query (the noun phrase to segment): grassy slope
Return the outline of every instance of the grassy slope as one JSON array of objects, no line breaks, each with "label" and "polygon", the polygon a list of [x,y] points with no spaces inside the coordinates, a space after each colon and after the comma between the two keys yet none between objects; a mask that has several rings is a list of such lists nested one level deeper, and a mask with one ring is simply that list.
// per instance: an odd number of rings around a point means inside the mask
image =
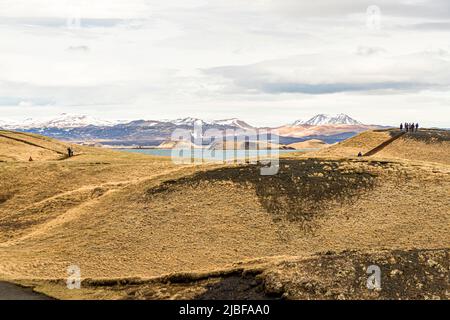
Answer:
[{"label": "grassy slope", "polygon": [[[65,277],[65,266],[74,263],[80,265],[86,277],[122,277],[129,276],[150,277],[169,272],[203,270],[220,267],[241,260],[280,255],[301,255],[323,250],[366,249],[376,247],[394,248],[429,247],[444,247],[448,242],[448,227],[450,223],[443,200],[449,187],[447,173],[432,167],[414,168],[399,163],[368,167],[365,163],[341,162],[339,169],[348,176],[336,186],[342,188],[358,179],[359,172],[371,170],[377,177],[373,189],[352,195],[329,199],[328,207],[310,208],[308,203],[292,201],[295,190],[258,195],[261,187],[246,180],[238,181],[219,180],[210,182],[206,177],[170,184],[164,192],[148,195],[158,182],[153,178],[105,190],[101,189],[77,195],[88,199],[80,203],[72,196],[70,206],[61,208],[58,200],[47,206],[35,205],[13,214],[7,201],[2,209],[5,222],[14,221],[13,216],[24,223],[13,224],[13,232],[4,232],[9,236],[0,246],[0,254],[3,270],[14,277]],[[296,209],[289,206],[302,206],[311,210],[311,218],[307,221],[292,219],[284,215]],[[328,183],[326,173],[318,167],[316,171],[324,177],[302,177],[317,187]],[[262,198],[271,197],[279,210],[272,211],[261,203]],[[401,177],[392,172],[400,172],[409,179],[402,187],[397,185]],[[176,171],[164,178],[176,179]],[[286,167],[285,178],[292,172]]]},{"label": "grassy slope", "polygon": [[[446,164],[450,164],[450,131],[430,129],[422,129],[418,132],[412,133],[407,133],[387,146],[370,158],[378,159],[384,158],[391,159],[432,162]],[[360,151],[364,154],[400,132],[399,130],[376,130],[374,131],[368,131],[361,133],[354,137],[323,149],[319,151],[308,155],[327,157],[356,157]]]},{"label": "grassy slope", "polygon": [[416,133],[408,133],[385,148],[376,155],[378,157],[405,159],[416,161],[421,161],[441,163],[450,165],[450,131],[436,130],[423,130]]},{"label": "grassy slope", "polygon": [[[273,178],[259,177],[252,167],[233,167],[226,169],[203,167],[178,167],[166,159],[91,148],[82,148],[79,156],[64,161],[14,162],[0,164],[0,277],[22,279],[65,278],[67,265],[79,264],[83,276],[92,278],[151,277],[173,272],[221,269],[240,261],[279,256],[306,256],[320,251],[353,249],[366,250],[380,249],[441,248],[449,246],[450,225],[448,195],[450,188],[450,167],[441,165],[400,161],[308,160],[303,159],[283,160],[281,174]],[[364,142],[348,142],[350,147]],[[371,139],[380,140],[377,132]]]},{"label": "grassy slope", "polygon": [[316,149],[323,148],[328,146],[324,141],[316,139],[312,139],[306,141],[294,143],[287,145],[289,147],[296,149]]},{"label": "grassy slope", "polygon": [[37,137],[34,135],[24,134],[8,131],[0,130],[0,161],[28,161],[31,156],[34,161],[58,159],[62,156],[58,152],[63,151],[63,149],[59,143],[53,143],[43,137]]},{"label": "grassy slope", "polygon": [[361,133],[350,139],[345,140],[336,144],[332,145],[317,152],[313,154],[317,156],[334,157],[355,157],[360,152],[365,153],[377,146],[383,142],[390,138],[389,132],[385,131],[366,131]]}]

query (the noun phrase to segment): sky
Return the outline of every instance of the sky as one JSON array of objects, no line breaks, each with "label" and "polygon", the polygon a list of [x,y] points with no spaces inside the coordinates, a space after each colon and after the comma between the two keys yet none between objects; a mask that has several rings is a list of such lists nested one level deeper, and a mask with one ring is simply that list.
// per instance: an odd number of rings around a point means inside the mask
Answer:
[{"label": "sky", "polygon": [[423,126],[450,127],[450,0],[314,0],[164,0],[0,0],[0,121],[20,121],[27,118],[48,119],[63,113],[84,114],[107,120],[199,118],[207,120],[238,117],[253,125],[276,126],[308,118],[319,113],[345,113],[358,120],[368,124],[396,125],[401,122],[420,122]]}]

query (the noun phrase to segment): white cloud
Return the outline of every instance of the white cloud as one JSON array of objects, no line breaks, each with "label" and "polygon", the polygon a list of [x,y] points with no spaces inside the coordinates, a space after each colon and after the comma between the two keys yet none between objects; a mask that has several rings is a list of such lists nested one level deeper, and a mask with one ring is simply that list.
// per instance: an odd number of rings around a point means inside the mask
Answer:
[{"label": "white cloud", "polygon": [[330,93],[360,91],[368,92],[375,91],[382,93],[387,90],[395,92],[415,91],[427,89],[446,90],[450,87],[450,58],[445,55],[426,52],[414,55],[392,56],[376,56],[372,54],[356,55],[327,52],[326,54],[314,55],[303,55],[280,60],[268,61],[250,65],[221,67],[206,70],[207,73],[222,76],[230,79],[235,90],[246,90],[256,94],[261,92],[272,93],[294,93],[325,94]]},{"label": "white cloud", "polygon": [[[404,113],[409,111],[437,123],[449,121],[448,108],[442,107],[449,101],[443,96],[449,85],[449,44],[450,2],[442,0],[392,1],[380,0],[376,3],[382,10],[381,30],[373,32],[366,27],[366,10],[371,1],[342,1],[318,0],[313,2],[289,0],[170,1],[142,0],[0,0],[0,118],[40,115],[44,109],[46,113],[77,112],[109,117],[169,118],[181,116],[195,116],[208,118],[242,116],[255,123],[291,122],[292,118],[301,118],[314,112],[347,112],[364,117],[379,117],[380,103],[386,104],[386,112],[392,112],[392,106]],[[67,28],[67,18],[80,17],[80,28]],[[28,101],[33,105],[19,106],[20,101]],[[389,122],[390,117],[388,113],[384,122]]]}]

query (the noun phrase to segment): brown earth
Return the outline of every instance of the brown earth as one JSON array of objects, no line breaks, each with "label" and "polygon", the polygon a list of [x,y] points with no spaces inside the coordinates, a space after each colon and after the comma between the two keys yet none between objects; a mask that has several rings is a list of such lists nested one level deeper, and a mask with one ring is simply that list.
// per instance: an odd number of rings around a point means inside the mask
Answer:
[{"label": "brown earth", "polygon": [[312,139],[306,141],[294,143],[287,145],[287,147],[290,147],[298,150],[305,149],[319,149],[328,146],[328,144],[321,140],[316,139]]},{"label": "brown earth", "polygon": [[[402,135],[397,139],[370,157],[379,158],[418,161],[442,163],[443,164],[450,164],[450,131],[446,130],[428,129],[422,129],[417,132],[409,132]],[[391,138],[399,135],[400,131],[392,129],[390,130],[379,130],[363,132],[352,138],[330,146],[319,151],[307,155],[309,156],[332,157],[356,157],[360,153],[365,154]]]},{"label": "brown earth", "polygon": [[450,164],[450,131],[440,130],[433,130],[422,130],[412,133],[407,133],[387,146],[377,153],[377,157],[382,157],[396,159],[407,159],[416,161],[437,162],[437,163]]},{"label": "brown earth", "polygon": [[[350,158],[345,155],[352,148],[364,146],[368,151],[391,136],[389,132],[373,132],[360,135],[343,143],[342,154],[338,153],[338,145],[323,149],[335,155],[287,157],[280,160],[280,173],[274,176],[260,176],[259,165],[175,165],[169,159],[86,147],[75,147],[76,156],[68,159],[39,161],[10,161],[0,163],[0,279],[27,283],[58,298],[159,298],[184,297],[209,298],[220,297],[219,291],[235,292],[231,298],[245,297],[245,292],[251,292],[250,297],[257,297],[261,288],[259,280],[252,280],[253,286],[234,271],[237,265],[253,266],[265,275],[263,290],[271,295],[270,283],[281,282],[287,289],[276,295],[288,298],[321,298],[319,294],[308,296],[297,282],[295,265],[329,258],[318,253],[332,250],[337,258],[331,261],[330,268],[349,267],[342,262],[347,258],[355,263],[366,263],[381,251],[399,258],[413,250],[448,250],[450,242],[450,201],[450,166],[439,161],[414,161],[397,157],[392,159],[372,157]],[[202,285],[179,286],[193,294],[177,294],[179,289],[160,287],[170,293],[157,295],[147,294],[144,281],[177,275],[190,278],[203,273]],[[349,294],[348,282],[333,282],[324,275],[328,269],[324,268],[318,276],[308,271],[301,279],[314,279],[320,288],[341,288],[332,292],[331,298],[353,297],[368,298],[395,298],[395,293],[376,296],[358,289]],[[67,290],[63,285],[68,265],[80,266],[85,285],[81,291]],[[105,288],[103,284],[130,277],[141,279],[134,284],[127,281],[118,289]],[[446,298],[441,289],[420,292],[422,298],[435,295]],[[65,146],[50,138],[45,146],[51,149]],[[346,280],[356,279],[361,274],[348,272]],[[227,279],[221,281],[223,270],[233,270]],[[270,270],[280,270],[280,275],[271,280]],[[402,284],[395,284],[392,292],[400,292]],[[446,153],[437,142],[437,154]],[[9,147],[0,143],[0,153]],[[42,148],[24,143],[24,148]],[[347,255],[346,250],[357,250],[355,254]],[[282,264],[294,260],[294,266]],[[423,265],[413,262],[420,271]],[[408,293],[403,298],[415,297]]]}]

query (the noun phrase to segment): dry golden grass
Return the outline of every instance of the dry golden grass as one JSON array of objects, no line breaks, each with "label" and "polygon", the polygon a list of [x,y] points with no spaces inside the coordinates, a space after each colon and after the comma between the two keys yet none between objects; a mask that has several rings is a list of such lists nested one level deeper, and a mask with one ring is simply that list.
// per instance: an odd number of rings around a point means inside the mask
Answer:
[{"label": "dry golden grass", "polygon": [[306,141],[294,143],[287,145],[289,147],[296,149],[318,149],[323,148],[328,146],[324,141],[316,139],[312,139]]},{"label": "dry golden grass", "polygon": [[[11,138],[12,134],[8,134],[4,131],[0,131],[0,143],[2,147],[0,151],[0,161],[28,161],[31,157],[34,161],[58,159],[61,155],[52,150],[37,147]],[[23,139],[25,137],[19,137],[25,141],[29,141],[38,140],[27,137]],[[43,140],[38,142],[44,142]]]},{"label": "dry golden grass", "polygon": [[443,135],[445,139],[440,139],[434,136],[437,135],[432,131],[428,131],[429,135],[422,136],[420,132],[407,134],[396,140],[376,154],[377,157],[381,157],[397,159],[407,159],[415,161],[420,161],[441,163],[449,165],[450,163],[450,131]]},{"label": "dry golden grass", "polygon": [[[449,220],[445,198],[449,191],[448,172],[441,172],[432,167],[416,168],[398,164],[371,167],[363,163],[342,162],[339,169],[350,173],[348,184],[359,172],[369,170],[380,175],[374,189],[359,195],[354,201],[333,203],[312,222],[313,233],[300,222],[285,220],[274,221],[272,214],[262,205],[255,186],[246,182],[195,180],[169,186],[167,191],[148,196],[148,192],[162,181],[155,178],[133,183],[94,196],[90,193],[79,195],[89,200],[78,204],[74,198],[72,205],[58,210],[39,211],[43,206],[39,204],[23,211],[34,209],[30,215],[20,216],[20,211],[12,212],[7,201],[2,209],[4,221],[14,221],[13,216],[28,223],[13,225],[15,232],[8,231],[9,238],[0,245],[3,272],[18,278],[41,278],[64,277],[66,267],[71,264],[79,264],[85,277],[148,277],[176,271],[205,270],[222,266],[241,260],[280,255],[301,255],[329,249],[342,250],[349,248],[361,249],[374,247],[407,248],[414,246],[442,247],[448,243]],[[282,205],[290,197],[289,193],[273,194]],[[391,171],[403,173],[408,181],[403,186],[399,186],[402,176],[385,174]],[[163,179],[176,179],[186,174],[184,168],[182,173],[168,173]],[[327,183],[327,174],[323,175],[315,183]],[[61,204],[54,198],[56,209]]]},{"label": "dry golden grass", "polygon": [[[290,256],[305,257],[324,251],[428,248],[448,248],[450,243],[450,201],[450,167],[444,164],[397,160],[357,159],[314,158],[308,159],[303,157],[283,158],[279,176],[263,177],[256,174],[257,168],[252,165],[219,165],[175,166],[170,159],[76,146],[79,156],[59,161],[19,162],[0,163],[0,278],[24,281],[66,278],[66,267],[75,264],[80,266],[83,278],[105,279],[134,277],[147,278],[182,272],[207,272],[233,267],[237,262]],[[385,138],[384,133],[375,132],[364,143],[363,134],[345,144],[345,153],[356,146],[370,149]],[[115,298],[118,294],[87,290],[72,294],[103,298]],[[63,298],[74,297],[55,283],[43,288]],[[0,143],[0,155],[5,144]]]},{"label": "dry golden grass", "polygon": [[357,156],[359,152],[365,153],[379,145],[390,138],[389,131],[366,131],[359,134],[354,137],[330,146],[319,151],[313,154],[316,156],[346,157],[353,157]]},{"label": "dry golden grass", "polygon": [[[85,279],[80,290],[70,291],[65,288],[65,281],[59,280],[21,281],[21,285],[34,287],[35,291],[44,293],[60,299],[211,299],[321,299],[341,300],[346,299],[428,299],[438,300],[450,298],[448,273],[449,265],[450,249],[379,250],[359,252],[354,250],[337,253],[332,251],[322,252],[307,257],[283,256],[240,263],[230,268],[205,272],[175,273],[147,279],[128,278],[112,279]],[[374,265],[380,266],[381,290],[367,290],[367,268]]]}]

